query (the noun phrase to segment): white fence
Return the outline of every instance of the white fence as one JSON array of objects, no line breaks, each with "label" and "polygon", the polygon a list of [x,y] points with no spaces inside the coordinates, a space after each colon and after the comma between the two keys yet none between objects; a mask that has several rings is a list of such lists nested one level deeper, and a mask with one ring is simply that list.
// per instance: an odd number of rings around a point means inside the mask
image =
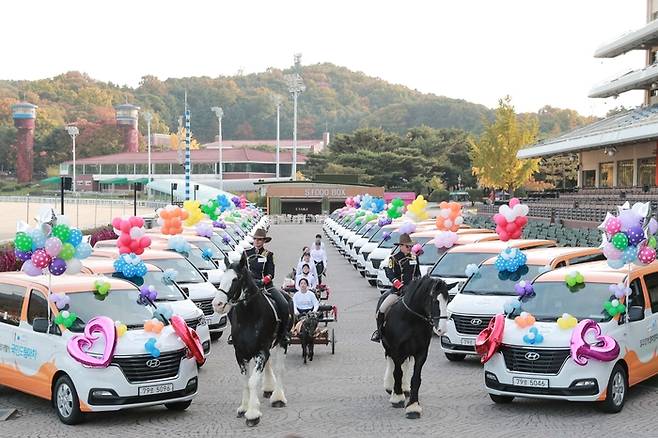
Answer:
[{"label": "white fence", "polygon": [[294,223],[292,224],[315,223],[319,223],[323,222],[326,217],[325,215],[304,215],[300,214],[296,215],[284,214],[279,215],[272,215],[270,216],[272,224]]}]

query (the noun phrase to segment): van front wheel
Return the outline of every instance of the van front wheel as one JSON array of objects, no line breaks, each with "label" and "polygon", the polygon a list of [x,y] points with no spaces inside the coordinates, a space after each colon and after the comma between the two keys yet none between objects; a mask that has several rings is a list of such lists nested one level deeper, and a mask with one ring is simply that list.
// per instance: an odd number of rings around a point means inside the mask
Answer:
[{"label": "van front wheel", "polygon": [[623,366],[619,363],[617,363],[612,370],[608,383],[606,393],[606,398],[604,401],[600,402],[598,406],[601,411],[608,413],[619,413],[623,408],[628,390],[628,379],[627,374]]},{"label": "van front wheel", "polygon": [[72,425],[80,423],[84,418],[80,408],[79,400],[77,394],[74,384],[68,376],[64,375],[58,378],[54,387],[53,394],[53,403],[60,421],[68,425]]}]

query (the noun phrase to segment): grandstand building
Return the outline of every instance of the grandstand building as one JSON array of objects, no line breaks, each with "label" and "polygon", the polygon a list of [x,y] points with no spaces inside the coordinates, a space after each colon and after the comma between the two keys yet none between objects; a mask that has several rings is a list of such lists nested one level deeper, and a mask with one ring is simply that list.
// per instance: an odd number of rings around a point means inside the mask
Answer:
[{"label": "grandstand building", "polygon": [[579,156],[578,184],[581,194],[595,194],[610,189],[623,189],[630,194],[635,193],[658,192],[658,175],[656,165],[658,148],[658,0],[647,0],[647,24],[643,27],[620,37],[598,48],[594,54],[595,58],[613,58],[635,50],[646,51],[646,66],[594,87],[588,95],[592,98],[609,98],[631,90],[644,90],[644,102],[640,107],[614,115],[554,138],[543,141],[519,151],[518,158],[536,158],[575,153]]}]

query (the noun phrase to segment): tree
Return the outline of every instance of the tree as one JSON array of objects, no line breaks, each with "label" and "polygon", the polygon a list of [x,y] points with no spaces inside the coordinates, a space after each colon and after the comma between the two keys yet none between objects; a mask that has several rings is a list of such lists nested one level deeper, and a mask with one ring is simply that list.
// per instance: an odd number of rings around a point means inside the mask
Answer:
[{"label": "tree", "polygon": [[511,103],[511,98],[507,96],[499,101],[499,105],[495,112],[495,120],[491,123],[485,123],[484,131],[477,139],[473,138],[469,139],[470,147],[470,156],[472,164],[472,172],[477,178],[480,185],[498,187],[511,191],[525,183],[538,170],[539,160],[535,159],[523,160],[517,159],[517,154],[520,149],[532,144],[536,141],[538,133],[538,123],[536,118],[526,117],[518,118]]}]

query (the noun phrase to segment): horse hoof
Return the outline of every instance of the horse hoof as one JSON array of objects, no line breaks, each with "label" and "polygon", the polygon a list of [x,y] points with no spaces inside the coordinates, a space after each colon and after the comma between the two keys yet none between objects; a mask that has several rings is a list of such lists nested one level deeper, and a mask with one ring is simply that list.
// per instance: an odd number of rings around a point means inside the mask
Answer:
[{"label": "horse hoof", "polygon": [[410,391],[403,391],[404,396],[408,398],[410,395]]},{"label": "horse hoof", "polygon": [[273,392],[274,391],[263,391],[263,398],[269,399],[271,396]]},{"label": "horse hoof", "polygon": [[407,419],[419,419],[421,415],[419,412],[409,412],[405,414]]},{"label": "horse hoof", "polygon": [[392,390],[390,389],[385,389],[385,392],[389,395],[393,394],[392,393]]},{"label": "horse hoof", "polygon": [[253,427],[259,424],[260,420],[260,417],[258,417],[254,419],[247,419],[246,421],[246,425],[250,427]]},{"label": "horse hoof", "polygon": [[245,414],[246,411],[238,411],[237,414],[237,418],[243,418]]},{"label": "horse hoof", "polygon": [[280,400],[270,403],[273,408],[282,408],[286,406],[286,403]]},{"label": "horse hoof", "polygon": [[392,407],[395,408],[403,408],[405,404],[405,401],[399,401],[401,402],[393,403],[392,402]]}]

